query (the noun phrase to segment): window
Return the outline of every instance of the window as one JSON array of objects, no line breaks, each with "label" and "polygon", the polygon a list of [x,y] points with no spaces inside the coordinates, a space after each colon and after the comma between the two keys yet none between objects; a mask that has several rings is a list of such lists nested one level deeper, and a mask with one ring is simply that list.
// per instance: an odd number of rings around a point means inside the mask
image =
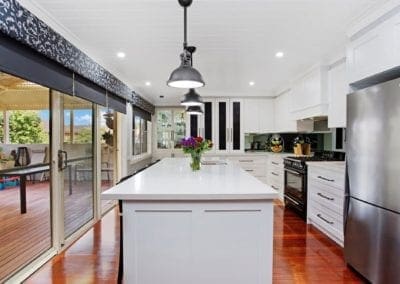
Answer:
[{"label": "window", "polygon": [[151,147],[149,146],[151,138],[151,123],[148,119],[144,118],[143,113],[134,110],[133,119],[133,124],[132,141],[133,139],[132,150],[133,156],[136,156],[144,154],[151,154]]}]

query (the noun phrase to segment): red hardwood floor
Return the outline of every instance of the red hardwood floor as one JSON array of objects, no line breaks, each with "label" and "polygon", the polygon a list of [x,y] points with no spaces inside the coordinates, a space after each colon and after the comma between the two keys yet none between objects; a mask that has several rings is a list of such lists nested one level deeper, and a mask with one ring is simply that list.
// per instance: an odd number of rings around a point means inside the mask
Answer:
[{"label": "red hardwood floor", "polygon": [[[274,220],[274,258],[273,283],[363,283],[355,274],[347,268],[343,259],[342,249],[317,230],[307,225],[298,217],[290,211],[285,209],[280,205],[276,205]],[[54,258],[28,279],[25,283],[116,283],[118,266],[119,236],[118,218],[116,210],[112,210],[80,239],[63,253]]]}]

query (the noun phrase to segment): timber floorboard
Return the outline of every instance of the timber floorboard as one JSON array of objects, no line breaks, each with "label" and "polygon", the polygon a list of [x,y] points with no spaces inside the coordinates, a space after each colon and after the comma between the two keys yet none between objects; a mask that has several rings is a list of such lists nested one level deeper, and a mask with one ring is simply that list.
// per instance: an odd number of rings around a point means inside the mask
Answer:
[{"label": "timber floorboard", "polygon": [[[352,270],[348,269],[344,261],[342,248],[311,226],[306,224],[303,220],[289,210],[285,210],[282,205],[276,204],[274,208],[274,250],[273,283],[364,283]],[[34,284],[57,283],[116,283],[118,268],[119,240],[119,226],[118,211],[114,208],[100,221],[80,239],[63,253],[55,257],[28,279],[25,283]]]}]

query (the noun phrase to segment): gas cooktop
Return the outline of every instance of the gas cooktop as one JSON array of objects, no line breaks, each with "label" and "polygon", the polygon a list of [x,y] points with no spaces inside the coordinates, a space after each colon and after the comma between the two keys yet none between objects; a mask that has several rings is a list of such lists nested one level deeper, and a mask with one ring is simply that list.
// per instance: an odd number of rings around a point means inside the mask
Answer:
[{"label": "gas cooktop", "polygon": [[311,161],[344,161],[345,159],[345,153],[343,152],[323,151],[321,152],[315,152],[313,156],[290,156],[286,158],[291,159],[292,159],[304,162]]}]

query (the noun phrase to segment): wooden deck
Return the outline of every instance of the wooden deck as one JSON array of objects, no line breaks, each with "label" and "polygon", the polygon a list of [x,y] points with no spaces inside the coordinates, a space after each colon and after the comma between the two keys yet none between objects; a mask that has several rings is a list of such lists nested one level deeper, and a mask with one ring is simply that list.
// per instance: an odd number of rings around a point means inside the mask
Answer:
[{"label": "wooden deck", "polygon": [[[284,209],[281,205],[276,205],[274,220],[274,254],[273,283],[364,283],[354,272],[347,268],[343,259],[343,252],[341,248],[317,230],[310,226],[290,211]],[[63,253],[54,258],[28,279],[27,283],[35,284],[56,283],[116,283],[118,267],[119,241],[119,223],[117,210],[112,210],[80,239]]]},{"label": "wooden deck", "polygon": [[[20,203],[18,187],[10,187],[0,191],[0,283],[9,275],[17,270],[44,252],[51,247],[50,187],[49,181],[43,182],[27,182],[27,214],[20,214]],[[80,181],[73,185],[72,195],[69,195],[67,183],[64,188],[65,208],[65,234],[68,236],[74,232],[93,218],[93,203],[92,186],[90,181]],[[105,202],[103,206],[108,206]]]}]

